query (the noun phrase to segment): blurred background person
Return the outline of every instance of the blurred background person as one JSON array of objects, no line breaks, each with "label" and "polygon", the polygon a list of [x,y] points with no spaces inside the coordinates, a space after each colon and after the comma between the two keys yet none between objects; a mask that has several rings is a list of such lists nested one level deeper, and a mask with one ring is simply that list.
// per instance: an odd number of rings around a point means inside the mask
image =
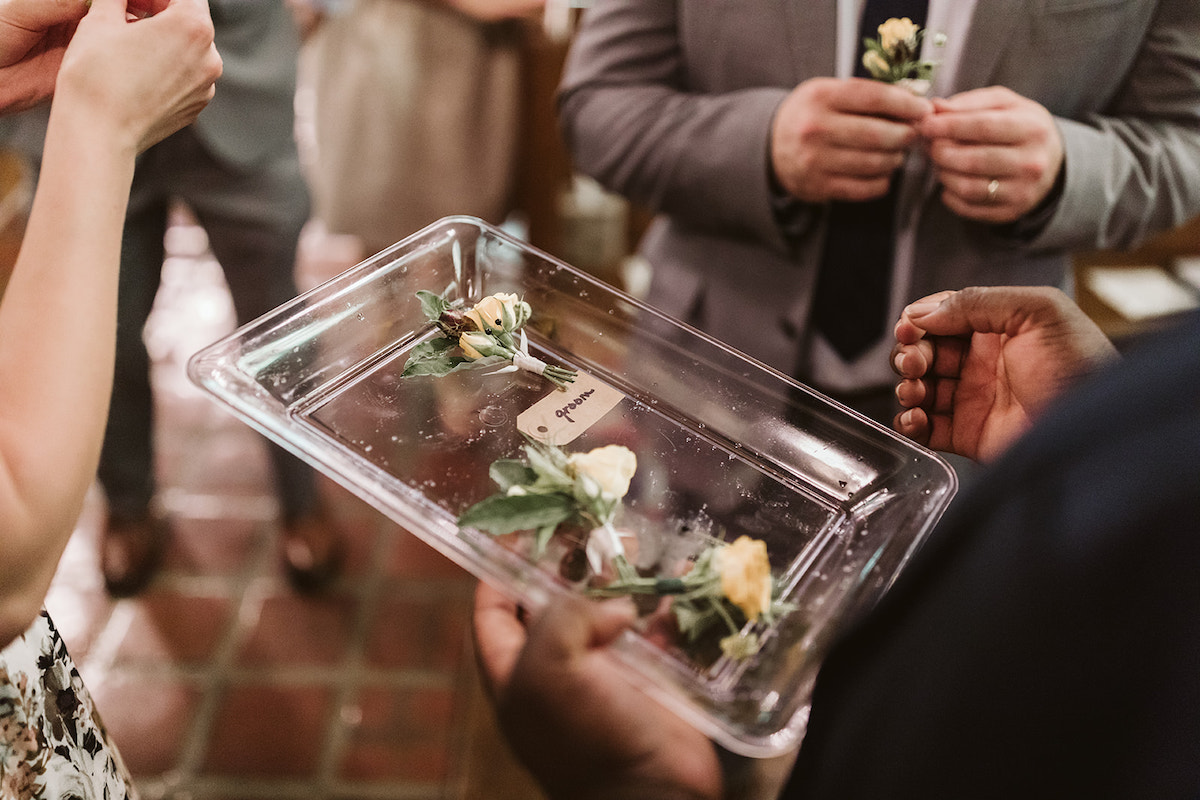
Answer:
[{"label": "blurred background person", "polygon": [[121,226],[137,153],[192,121],[210,99],[221,66],[204,0],[94,0],[90,4],[11,0],[0,5],[0,111],[27,108],[53,95],[40,181],[16,263],[0,307],[0,403],[4,418],[0,451],[0,673],[0,797],[135,797],[124,763],[113,746],[59,633],[41,607],[94,476],[99,456],[112,377]]},{"label": "blurred background person", "polygon": [[[559,103],[567,145],[580,169],[658,215],[640,244],[653,269],[649,302],[887,424],[894,412],[886,333],[906,302],[937,290],[982,284],[1046,284],[1071,289],[1071,251],[1131,247],[1149,234],[1179,225],[1200,211],[1200,5],[1188,0],[1022,6],[988,0],[852,0],[783,4],[607,0],[586,11],[565,68]],[[892,17],[907,17],[926,28],[923,57],[937,63],[927,99],[862,75],[860,43]]]},{"label": "blurred background person", "polygon": [[314,197],[315,215],[329,234],[354,236],[364,256],[376,253],[439,218],[453,214],[469,214],[500,225],[511,209],[521,103],[521,20],[537,17],[544,0],[290,0],[303,29],[309,31],[304,48],[301,97],[308,101],[314,152],[306,160]]},{"label": "blurred background person", "polygon": [[[201,224],[228,283],[239,325],[266,313],[298,294],[294,274],[299,233],[310,216],[310,201],[296,146],[294,104],[299,39],[284,0],[211,0],[211,13],[225,66],[213,103],[194,123],[142,154],[134,178],[123,242],[115,382],[99,476],[108,500],[109,516],[101,554],[106,586],[115,597],[135,594],[147,585],[160,562],[169,526],[155,502],[154,413],[149,360],[142,334],[159,287],[164,257],[164,239],[173,205],[181,201]],[[282,568],[294,587],[307,593],[321,589],[335,577],[343,556],[342,542],[323,509],[312,469],[273,443],[269,446],[280,506],[279,554]]]}]

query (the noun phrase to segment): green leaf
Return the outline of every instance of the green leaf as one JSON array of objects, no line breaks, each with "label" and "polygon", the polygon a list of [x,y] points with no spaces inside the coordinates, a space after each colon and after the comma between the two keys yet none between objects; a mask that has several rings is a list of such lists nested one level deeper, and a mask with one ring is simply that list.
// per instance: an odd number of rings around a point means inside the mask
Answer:
[{"label": "green leaf", "polygon": [[553,525],[546,525],[538,529],[536,534],[533,555],[535,559],[539,559],[544,553],[549,542],[557,528],[557,523]]},{"label": "green leaf", "polygon": [[520,461],[512,459],[499,459],[494,461],[489,469],[489,476],[499,487],[502,492],[506,492],[513,486],[527,486],[535,481],[537,476],[535,471]]},{"label": "green leaf", "polygon": [[677,600],[672,603],[671,609],[681,633],[685,634],[689,641],[696,641],[703,632],[720,619],[709,604],[705,604],[705,608],[701,609],[689,603]]},{"label": "green leaf", "polygon": [[474,527],[496,535],[500,535],[522,530],[539,529],[560,524],[570,518],[574,512],[574,505],[569,499],[559,495],[530,495],[494,495],[469,508],[458,520],[458,525]]},{"label": "green leaf", "polygon": [[440,296],[432,292],[425,290],[418,290],[416,294],[421,303],[422,311],[430,321],[436,322],[450,305],[450,304]]},{"label": "green leaf", "polygon": [[459,356],[453,356],[449,354],[457,343],[446,337],[439,337],[422,343],[412,348],[401,377],[409,377],[417,375],[430,375],[441,376],[453,371],[464,362],[469,360]]},{"label": "green leaf", "polygon": [[558,448],[551,447],[532,441],[524,448],[531,467],[539,477],[541,483],[553,486],[570,486],[574,483],[567,471],[567,456]]}]

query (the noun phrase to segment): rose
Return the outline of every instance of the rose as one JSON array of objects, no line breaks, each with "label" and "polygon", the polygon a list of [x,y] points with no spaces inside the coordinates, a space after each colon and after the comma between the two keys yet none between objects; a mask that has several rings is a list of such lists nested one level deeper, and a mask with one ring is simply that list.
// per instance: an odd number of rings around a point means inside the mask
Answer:
[{"label": "rose", "polygon": [[891,66],[888,62],[878,51],[872,50],[868,50],[863,55],[862,62],[864,66],[874,78],[882,80],[888,79],[891,70]]},{"label": "rose", "polygon": [[880,38],[880,43],[884,50],[895,56],[900,45],[904,45],[910,53],[915,51],[917,43],[917,37],[920,27],[908,18],[891,18],[878,27]]},{"label": "rose", "polygon": [[771,604],[771,573],[765,542],[742,535],[731,544],[720,549],[715,555],[715,565],[720,575],[722,592],[729,601],[742,610],[748,620],[755,621]]},{"label": "rose", "polygon": [[529,305],[521,300],[514,293],[497,293],[484,298],[464,314],[481,332],[490,329],[512,332],[520,328],[529,318],[531,311]]},{"label": "rose", "polygon": [[636,455],[631,451],[622,445],[607,445],[584,453],[572,453],[567,460],[568,465],[574,475],[586,482],[591,481],[603,496],[613,499],[618,499],[624,496],[628,491],[632,477],[636,470]]},{"label": "rose", "polygon": [[488,356],[497,355],[511,357],[510,353],[501,346],[488,334],[478,331],[468,331],[461,334],[457,342],[467,357],[473,359],[480,359]]}]

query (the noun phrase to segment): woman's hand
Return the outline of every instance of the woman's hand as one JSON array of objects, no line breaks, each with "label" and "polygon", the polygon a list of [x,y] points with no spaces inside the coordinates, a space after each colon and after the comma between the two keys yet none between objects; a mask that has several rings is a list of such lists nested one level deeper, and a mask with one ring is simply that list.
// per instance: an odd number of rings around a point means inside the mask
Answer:
[{"label": "woman's hand", "polygon": [[214,95],[214,83],[221,73],[221,61],[213,41],[213,26],[205,0],[172,0],[151,16],[131,20],[126,0],[95,0],[87,16],[81,21],[64,57],[56,86],[56,94],[95,117],[95,124],[113,125],[112,133],[138,153],[193,121]]}]

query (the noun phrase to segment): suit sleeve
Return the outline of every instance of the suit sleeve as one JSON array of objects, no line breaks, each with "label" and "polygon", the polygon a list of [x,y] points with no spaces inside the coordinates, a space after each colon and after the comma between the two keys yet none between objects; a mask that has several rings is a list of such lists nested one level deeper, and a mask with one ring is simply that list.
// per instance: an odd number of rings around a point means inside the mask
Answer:
[{"label": "suit sleeve", "polygon": [[785,242],[773,212],[768,179],[768,142],[772,118],[788,89],[774,86],[713,90],[691,84],[685,43],[681,39],[676,4],[671,0],[605,0],[588,10],[568,57],[558,100],[564,135],[576,166],[609,188],[652,211],[668,213],[680,224],[716,233],[755,240],[782,251]]},{"label": "suit sleeve", "polygon": [[1180,225],[1200,212],[1200,44],[1200,4],[1194,0],[1163,0],[1132,68],[1111,103],[1103,112],[1085,115],[1079,119],[1057,119],[1065,146],[1065,178],[1063,196],[1045,227],[1030,243],[1036,249],[1119,249],[1132,247],[1156,232]]}]

